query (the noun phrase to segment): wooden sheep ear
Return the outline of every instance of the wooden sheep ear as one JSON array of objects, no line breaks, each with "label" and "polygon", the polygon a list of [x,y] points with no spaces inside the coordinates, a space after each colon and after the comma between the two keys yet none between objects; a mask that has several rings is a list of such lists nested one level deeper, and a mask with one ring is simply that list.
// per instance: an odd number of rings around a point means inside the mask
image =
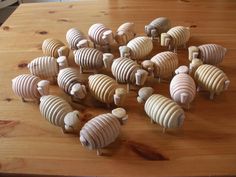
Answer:
[{"label": "wooden sheep ear", "polygon": [[80,48],[89,47],[89,43],[87,39],[83,39],[79,41],[77,45],[76,45],[78,49]]},{"label": "wooden sheep ear", "polygon": [[130,58],[130,48],[126,46],[120,46],[119,49],[120,53],[120,57]]},{"label": "wooden sheep ear", "polygon": [[81,123],[79,119],[80,112],[76,110],[75,111],[67,113],[65,117],[64,118],[65,127],[64,127],[66,132],[69,133],[77,133],[80,128],[81,124]]},{"label": "wooden sheep ear", "polygon": [[189,55],[189,59],[191,62],[194,58],[198,58],[199,52],[199,48],[195,46],[191,46],[188,48]]},{"label": "wooden sheep ear", "polygon": [[145,82],[147,78],[148,74],[148,72],[142,69],[138,69],[136,73],[135,72],[136,85],[140,85],[138,86],[143,85],[144,85]]},{"label": "wooden sheep ear", "polygon": [[43,80],[39,81],[37,85],[37,89],[41,96],[48,95],[49,93],[49,88],[50,82],[47,80]]},{"label": "wooden sheep ear", "polygon": [[126,120],[127,122],[128,116],[126,113],[126,110],[122,108],[117,108],[112,110],[112,114],[120,121],[121,125],[125,124]]},{"label": "wooden sheep ear", "polygon": [[59,57],[60,56],[64,56],[68,57],[69,55],[69,48],[65,46],[61,47],[60,47],[57,52],[58,52]]},{"label": "wooden sheep ear", "polygon": [[170,35],[166,33],[162,33],[161,36],[161,46],[168,46],[170,44],[171,36]]},{"label": "wooden sheep ear", "polygon": [[111,66],[113,61],[114,55],[110,53],[104,53],[103,56],[103,63],[106,69],[111,69]]},{"label": "wooden sheep ear", "polygon": [[115,91],[115,93],[113,97],[115,105],[120,106],[122,106],[124,103],[127,92],[126,91],[124,88],[117,88]]},{"label": "wooden sheep ear", "polygon": [[59,70],[69,67],[68,66],[67,58],[65,56],[61,56],[57,58],[57,62],[59,66]]},{"label": "wooden sheep ear", "polygon": [[229,86],[230,82],[231,81],[227,80],[224,82],[224,90],[227,90]]}]

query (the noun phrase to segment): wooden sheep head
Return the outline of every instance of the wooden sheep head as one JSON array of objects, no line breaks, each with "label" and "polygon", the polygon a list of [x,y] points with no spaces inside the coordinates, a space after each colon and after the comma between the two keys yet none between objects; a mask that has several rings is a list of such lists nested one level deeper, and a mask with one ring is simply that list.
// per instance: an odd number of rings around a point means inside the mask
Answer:
[{"label": "wooden sheep head", "polygon": [[144,104],[149,97],[153,94],[154,90],[152,87],[145,87],[141,88],[138,92],[138,96],[137,99],[138,103],[143,104]]},{"label": "wooden sheep head", "polygon": [[102,38],[106,43],[110,45],[114,43],[114,39],[113,32],[110,30],[108,30],[104,32]]},{"label": "wooden sheep head", "polygon": [[148,74],[148,72],[142,69],[138,69],[136,73],[135,74],[136,85],[140,86],[144,85],[145,81],[146,82]]},{"label": "wooden sheep head", "polygon": [[113,97],[115,105],[120,106],[122,106],[123,105],[126,98],[127,93],[125,89],[123,88],[117,88],[115,91],[115,93]]},{"label": "wooden sheep head", "polygon": [[145,33],[146,33],[148,37],[157,36],[158,36],[158,29],[154,27],[156,26],[154,26],[150,24],[148,25],[146,25],[145,28]]},{"label": "wooden sheep head", "polygon": [[38,82],[37,85],[37,89],[41,96],[48,95],[49,93],[49,88],[50,82],[47,80],[42,80]]},{"label": "wooden sheep head", "polygon": [[131,54],[131,51],[129,47],[125,46],[121,46],[119,47],[120,55],[121,57],[130,58]]},{"label": "wooden sheep head", "polygon": [[154,76],[154,66],[155,68],[154,62],[153,62],[150,60],[145,60],[141,63],[143,70],[144,68],[147,72],[148,70],[149,76]]},{"label": "wooden sheep head", "polygon": [[103,56],[103,63],[105,68],[107,69],[111,69],[111,66],[114,58],[113,54],[109,53],[104,53]]},{"label": "wooden sheep head", "polygon": [[162,33],[161,36],[161,46],[170,46],[172,39],[171,35],[167,33]]},{"label": "wooden sheep head", "polygon": [[203,65],[203,61],[197,58],[193,58],[191,61],[191,63],[189,65],[189,74],[193,74],[191,73],[195,74],[194,73],[197,69],[199,66]]},{"label": "wooden sheep head", "polygon": [[192,59],[197,58],[198,58],[199,54],[199,48],[195,46],[191,46],[188,48],[189,56],[189,60],[192,61]]},{"label": "wooden sheep head", "polygon": [[77,83],[73,85],[71,89],[70,93],[74,98],[83,99],[86,97],[87,93],[85,85],[79,84],[81,83]]},{"label": "wooden sheep head", "polygon": [[80,114],[80,112],[76,110],[68,113],[67,113],[65,117],[64,118],[65,127],[64,127],[66,132],[69,133],[78,132],[80,129],[81,125],[81,121],[79,120]]},{"label": "wooden sheep head", "polygon": [[77,45],[76,45],[78,49],[80,48],[89,47],[89,41],[87,39],[83,39],[79,41]]},{"label": "wooden sheep head", "polygon": [[64,56],[59,56],[57,59],[58,67],[59,65],[59,70],[63,69],[68,67],[68,62],[66,57]]}]

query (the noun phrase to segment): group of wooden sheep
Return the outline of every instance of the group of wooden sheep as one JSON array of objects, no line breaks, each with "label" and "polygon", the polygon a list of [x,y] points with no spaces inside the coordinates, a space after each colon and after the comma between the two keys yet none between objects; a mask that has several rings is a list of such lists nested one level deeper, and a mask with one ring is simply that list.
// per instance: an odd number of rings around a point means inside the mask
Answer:
[{"label": "group of wooden sheep", "polygon": [[[70,47],[68,47],[60,41],[56,39],[45,39],[42,45],[43,56],[34,59],[28,64],[28,68],[31,74],[26,74],[20,75],[12,80],[12,87],[15,94],[21,97],[23,101],[29,99],[38,100],[41,114],[51,123],[62,128],[64,132],[70,132],[74,133],[79,131],[81,144],[89,149],[97,149],[97,154],[101,154],[100,149],[110,144],[118,137],[121,125],[128,117],[126,110],[122,108],[124,104],[126,96],[130,88],[130,84],[141,86],[145,85],[148,77],[159,78],[160,83],[163,78],[170,78],[175,74],[170,83],[170,93],[172,100],[159,94],[154,94],[154,89],[151,87],[142,87],[138,92],[137,102],[141,103],[145,103],[144,110],[153,122],[159,123],[164,128],[178,128],[182,126],[185,117],[183,109],[181,107],[189,109],[189,105],[193,100],[196,94],[196,90],[205,89],[210,92],[210,98],[213,99],[214,94],[218,94],[227,89],[230,82],[224,72],[214,65],[218,65],[223,59],[227,50],[218,44],[207,44],[196,47],[195,46],[188,47],[190,64],[189,67],[185,66],[178,66],[177,48],[180,46],[185,46],[190,37],[190,31],[188,27],[178,26],[171,28],[171,24],[169,19],[165,17],[161,17],[154,20],[149,24],[145,26],[145,32],[147,36],[142,36],[136,37],[134,23],[127,22],[121,25],[114,35],[110,29],[99,23],[93,25],[89,28],[88,33],[89,41],[82,32],[74,28],[69,29],[66,34],[66,39]],[[57,96],[49,95],[49,86],[50,82],[57,82],[58,86],[71,96],[73,101],[86,99],[87,91],[96,99],[108,105],[114,104],[120,108],[113,109],[111,113],[99,115],[90,120],[83,126],[80,120],[80,112],[72,109],[69,103]],[[88,77],[88,88],[82,83],[79,75],[85,70],[95,70],[96,72],[103,67],[110,70],[115,79],[104,74],[93,74]],[[148,60],[144,59],[150,54],[153,49],[153,40],[156,40],[162,46],[167,46],[169,50],[157,54]],[[71,50],[73,51],[75,63],[80,66],[80,70],[69,67],[67,59]],[[102,51],[111,51],[111,46],[115,43],[119,46],[120,58],[114,59],[113,53],[103,53]],[[117,83],[123,83],[127,84],[127,89],[123,88]],[[90,47],[90,41],[94,43],[94,48]],[[194,84],[197,83],[198,87]]]}]

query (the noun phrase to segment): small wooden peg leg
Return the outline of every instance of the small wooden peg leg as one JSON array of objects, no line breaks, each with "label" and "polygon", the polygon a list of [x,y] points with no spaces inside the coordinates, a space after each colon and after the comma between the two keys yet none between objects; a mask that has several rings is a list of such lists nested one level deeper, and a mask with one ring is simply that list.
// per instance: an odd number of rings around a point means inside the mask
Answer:
[{"label": "small wooden peg leg", "polygon": [[162,133],[164,134],[166,132],[166,128],[163,128]]},{"label": "small wooden peg leg", "polygon": [[101,149],[97,149],[97,155],[100,156],[102,155]]}]

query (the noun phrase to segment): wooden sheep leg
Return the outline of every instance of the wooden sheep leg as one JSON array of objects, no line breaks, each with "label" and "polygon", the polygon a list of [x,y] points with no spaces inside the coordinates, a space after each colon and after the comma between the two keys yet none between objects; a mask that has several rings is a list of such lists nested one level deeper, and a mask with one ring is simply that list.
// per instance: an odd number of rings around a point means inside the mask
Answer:
[{"label": "wooden sheep leg", "polygon": [[177,53],[177,47],[174,47],[174,53]]},{"label": "wooden sheep leg", "polygon": [[97,155],[100,156],[102,155],[101,149],[97,149]]},{"label": "wooden sheep leg", "polygon": [[93,43],[93,46],[96,50],[96,45],[97,44]]},{"label": "wooden sheep leg", "polygon": [[127,83],[127,94],[130,90],[130,85],[131,84]]},{"label": "wooden sheep leg", "polygon": [[83,69],[81,65],[80,67],[80,74],[84,73],[83,72]]},{"label": "wooden sheep leg", "polygon": [[214,98],[214,94],[216,93],[212,92],[210,94],[210,99],[213,100]]},{"label": "wooden sheep leg", "polygon": [[163,135],[166,131],[166,128],[163,128],[162,131]]},{"label": "wooden sheep leg", "polygon": [[26,102],[26,100],[22,97],[21,96],[22,102]]}]

